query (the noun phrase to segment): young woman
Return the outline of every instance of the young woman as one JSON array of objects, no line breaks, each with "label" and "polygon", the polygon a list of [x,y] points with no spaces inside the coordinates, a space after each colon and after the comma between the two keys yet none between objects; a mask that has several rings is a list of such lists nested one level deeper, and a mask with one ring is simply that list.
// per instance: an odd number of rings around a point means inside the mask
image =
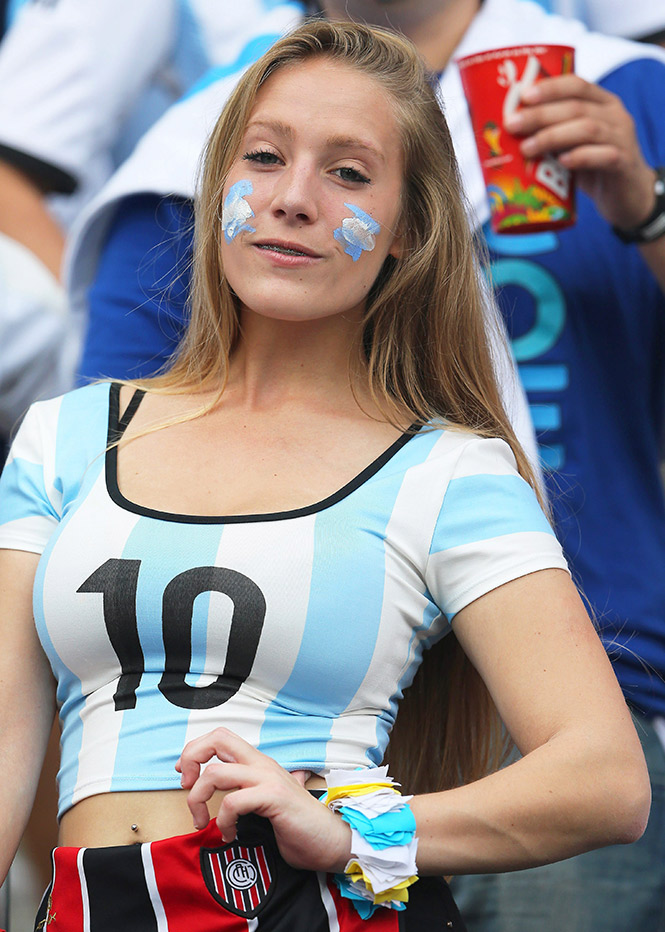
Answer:
[{"label": "young woman", "polygon": [[[530,471],[497,398],[474,248],[467,228],[450,137],[421,61],[405,39],[354,25],[312,22],[276,44],[244,77],[220,118],[208,146],[197,220],[197,251],[191,325],[180,354],[167,374],[137,385],[98,384],[31,408],[16,439],[0,488],[2,752],[2,871],[6,873],[30,809],[56,701],[62,728],[59,847],[54,853],[54,881],[38,918],[42,928],[74,930],[396,930],[463,928],[440,874],[521,868],[640,836],[648,811],[648,783],[638,740],[609,664],[569,577],[561,552],[532,488]],[[485,776],[501,752],[497,711],[524,757]],[[410,808],[377,766],[385,756],[407,792],[417,791]],[[406,699],[389,748],[398,704],[429,646],[431,651]]]}]

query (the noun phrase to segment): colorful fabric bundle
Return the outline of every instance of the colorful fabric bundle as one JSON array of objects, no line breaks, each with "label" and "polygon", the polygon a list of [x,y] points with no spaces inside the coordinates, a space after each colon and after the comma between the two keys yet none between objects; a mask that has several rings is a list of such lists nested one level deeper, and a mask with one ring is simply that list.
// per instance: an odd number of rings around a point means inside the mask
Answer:
[{"label": "colorful fabric bundle", "polygon": [[351,857],[345,868],[345,873],[334,876],[342,895],[352,900],[357,911],[363,919],[369,918],[379,906],[402,910],[408,900],[408,887],[418,879],[415,859],[417,847],[415,818],[408,804],[412,796],[402,797],[393,780],[387,776],[387,766],[363,770],[332,770],[326,778],[327,791],[320,800],[337,813],[351,826],[352,836]]}]

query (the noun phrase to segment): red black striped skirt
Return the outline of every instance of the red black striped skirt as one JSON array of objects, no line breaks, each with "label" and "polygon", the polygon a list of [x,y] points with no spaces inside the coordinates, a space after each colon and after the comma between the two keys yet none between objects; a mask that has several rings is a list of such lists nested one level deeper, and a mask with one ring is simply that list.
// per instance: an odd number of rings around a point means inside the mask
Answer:
[{"label": "red black striped skirt", "polygon": [[421,878],[411,889],[409,905],[403,913],[381,907],[370,920],[361,920],[349,900],[341,897],[331,875],[293,869],[280,856],[269,821],[252,815],[239,819],[237,840],[225,845],[213,819],[202,831],[144,844],[98,848],[59,847],[53,851],[53,880],[42,901],[34,928],[43,932],[256,932],[405,932],[464,932],[464,927],[446,883],[440,878]]}]

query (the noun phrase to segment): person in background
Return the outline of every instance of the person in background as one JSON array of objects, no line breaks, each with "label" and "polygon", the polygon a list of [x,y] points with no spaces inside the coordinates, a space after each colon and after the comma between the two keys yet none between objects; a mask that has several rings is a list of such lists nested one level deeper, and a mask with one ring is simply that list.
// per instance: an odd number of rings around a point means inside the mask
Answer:
[{"label": "person in background", "polygon": [[665,44],[665,8],[660,0],[634,0],[628,3],[623,0],[537,0],[541,6],[549,12],[583,21],[590,29],[635,40],[661,44]]},{"label": "person in background", "polygon": [[97,0],[60,0],[56,3],[30,3],[20,0],[9,5],[10,27],[0,47],[0,438],[6,437],[34,398],[51,396],[71,386],[81,343],[76,318],[70,314],[61,282],[65,237],[78,215],[156,119],[179,98],[227,71],[234,71],[277,38],[300,9],[295,3],[249,0],[241,4],[211,0]]},{"label": "person in background", "polygon": [[[0,874],[6,872],[28,812],[56,698],[62,725],[59,845],[53,854],[54,877],[35,926],[74,930],[260,928],[267,932],[464,930],[441,875],[467,870],[515,869],[640,836],[649,810],[649,783],[640,743],[612,668],[572,581],[558,542],[539,504],[533,473],[502,406],[487,331],[487,299],[463,202],[452,141],[424,63],[411,43],[393,33],[323,20],[304,24],[269,50],[239,81],[209,139],[197,208],[191,322],[177,359],[162,376],[127,384],[100,382],[31,407],[17,436],[0,487],[1,755],[12,762],[1,785]],[[524,756],[502,769],[489,765],[501,746],[499,712]],[[416,677],[425,704],[397,709]],[[385,757],[411,797],[401,798],[380,762]]]}]

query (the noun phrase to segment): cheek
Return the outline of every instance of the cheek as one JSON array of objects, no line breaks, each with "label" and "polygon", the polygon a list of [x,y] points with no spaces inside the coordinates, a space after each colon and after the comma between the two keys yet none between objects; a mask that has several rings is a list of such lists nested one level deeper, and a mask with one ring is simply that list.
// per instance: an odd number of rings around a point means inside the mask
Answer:
[{"label": "cheek", "polygon": [[368,213],[350,203],[343,204],[352,215],[343,219],[341,226],[335,229],[333,235],[335,239],[343,245],[344,251],[355,263],[364,251],[370,252],[374,250],[377,236],[381,230],[380,224]]},{"label": "cheek", "polygon": [[241,232],[256,232],[255,228],[248,223],[249,219],[254,217],[254,212],[247,199],[253,192],[253,187],[251,181],[242,179],[232,184],[223,202],[221,223],[225,241],[230,244]]}]

